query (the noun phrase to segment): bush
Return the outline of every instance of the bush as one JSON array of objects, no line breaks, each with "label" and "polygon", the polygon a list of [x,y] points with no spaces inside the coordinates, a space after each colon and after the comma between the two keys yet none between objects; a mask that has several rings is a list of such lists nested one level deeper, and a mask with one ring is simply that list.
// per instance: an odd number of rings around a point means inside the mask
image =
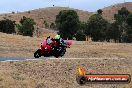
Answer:
[{"label": "bush", "polygon": [[18,27],[19,34],[21,34],[25,36],[33,36],[34,27],[35,23],[33,19],[25,17],[24,15],[23,17],[20,21],[21,24],[17,24],[17,29]]},{"label": "bush", "polygon": [[50,28],[55,30],[56,28],[56,27],[55,23],[51,23]]},{"label": "bush", "polygon": [[1,20],[0,23],[0,32],[9,33],[15,33],[15,21],[14,21],[8,19],[4,19],[6,20]]},{"label": "bush", "polygon": [[77,36],[75,36],[77,41],[85,41],[86,39],[84,33],[80,31],[78,31],[76,35]]},{"label": "bush", "polygon": [[49,23],[48,25],[47,21],[44,21],[45,28],[49,28]]}]

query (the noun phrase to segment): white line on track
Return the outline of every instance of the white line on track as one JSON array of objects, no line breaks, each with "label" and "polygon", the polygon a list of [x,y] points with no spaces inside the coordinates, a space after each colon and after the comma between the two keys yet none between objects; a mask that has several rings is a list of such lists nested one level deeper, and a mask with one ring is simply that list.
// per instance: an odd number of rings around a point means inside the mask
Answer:
[{"label": "white line on track", "polygon": [[18,60],[8,60],[0,61],[1,62],[5,62],[18,61],[29,61],[42,60],[71,60],[75,59],[73,60],[82,59],[91,59],[96,60],[94,59],[99,60],[115,60],[119,59],[117,60],[125,59],[127,58],[121,58],[115,57],[111,58],[113,57],[109,58],[105,57],[99,58],[93,58],[95,57],[87,58],[51,58],[47,57],[49,58],[42,58],[36,59],[32,59]]}]

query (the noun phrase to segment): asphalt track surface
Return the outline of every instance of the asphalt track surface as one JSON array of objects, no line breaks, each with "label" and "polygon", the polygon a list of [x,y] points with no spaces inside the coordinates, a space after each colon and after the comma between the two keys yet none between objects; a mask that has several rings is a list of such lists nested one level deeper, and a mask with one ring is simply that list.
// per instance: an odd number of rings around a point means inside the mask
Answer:
[{"label": "asphalt track surface", "polygon": [[[24,56],[14,57],[10,56],[12,57],[6,56],[0,56],[0,61],[17,61],[30,60],[44,60],[57,59],[62,59],[60,60],[65,59],[84,59],[82,58],[64,58],[62,57],[56,58],[52,56],[53,57],[45,57],[41,56],[40,58],[35,58],[32,56],[28,57],[30,56]],[[85,57],[85,59],[86,59],[86,58]]]},{"label": "asphalt track surface", "polygon": [[[7,57],[7,56],[0,56],[0,61],[21,61],[21,60],[37,60],[36,58],[33,57],[32,55],[31,57],[26,57],[26,56],[23,56],[23,57],[21,56],[21,57],[9,57],[9,56]],[[46,59],[46,57],[44,57],[40,59]],[[39,59],[38,60],[39,60]]]},{"label": "asphalt track surface", "polygon": [[[30,60],[43,60],[56,59],[76,59],[76,58],[64,58],[62,57],[56,58],[52,56],[53,57],[45,57],[41,56],[40,58],[35,58],[32,56],[24,56],[14,57],[10,56],[12,57],[6,56],[0,56],[0,61],[17,61]],[[77,58],[77,60],[78,59],[80,58]]]},{"label": "asphalt track surface", "polygon": [[[59,57],[61,58],[56,58],[52,56],[53,57],[43,57],[43,56],[39,58],[35,58],[32,56],[28,57],[30,56],[24,56],[14,57],[10,56],[12,57],[6,56],[0,56],[0,61],[17,61],[30,60],[44,60],[48,59],[46,60],[51,59],[70,59],[72,58],[67,58]],[[74,58],[73,57],[73,59],[74,59]]]},{"label": "asphalt track surface", "polygon": [[[42,55],[40,58],[35,58],[33,56],[17,56],[17,57],[14,57],[14,56],[12,57],[12,56],[9,57],[9,56],[0,56],[0,62],[5,62],[5,61],[26,61],[26,60],[49,60],[49,59],[66,59],[66,58],[63,58],[61,57],[61,58],[55,58],[55,57],[43,57]],[[68,58],[67,59],[68,59]]]},{"label": "asphalt track surface", "polygon": [[[118,57],[108,58],[109,57],[101,58],[91,58],[93,57],[89,58],[70,58],[62,57],[56,58],[52,56],[53,57],[43,57],[43,56],[39,58],[35,58],[32,56],[28,57],[30,56],[24,56],[14,57],[10,56],[12,57],[6,56],[0,56],[0,62],[11,61],[19,61],[32,60],[48,60],[52,59],[50,60],[54,59],[58,59],[62,60],[67,59],[102,59],[106,60],[111,59],[119,59]],[[120,58],[120,61],[122,59],[126,59],[124,58]]]}]

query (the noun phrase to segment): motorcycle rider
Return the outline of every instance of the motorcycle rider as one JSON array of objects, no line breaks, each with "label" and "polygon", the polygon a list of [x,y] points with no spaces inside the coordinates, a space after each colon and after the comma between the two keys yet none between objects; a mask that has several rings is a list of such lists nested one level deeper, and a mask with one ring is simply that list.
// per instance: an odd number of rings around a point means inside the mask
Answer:
[{"label": "motorcycle rider", "polygon": [[54,38],[54,39],[58,44],[59,46],[60,42],[60,36],[58,31],[57,34]]}]

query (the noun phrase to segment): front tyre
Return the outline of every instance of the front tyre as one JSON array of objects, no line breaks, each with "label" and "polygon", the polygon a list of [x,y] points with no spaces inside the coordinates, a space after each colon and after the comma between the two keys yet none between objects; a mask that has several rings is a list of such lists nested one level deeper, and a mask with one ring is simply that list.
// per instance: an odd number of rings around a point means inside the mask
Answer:
[{"label": "front tyre", "polygon": [[41,50],[39,49],[34,53],[34,57],[37,58],[41,57]]}]

